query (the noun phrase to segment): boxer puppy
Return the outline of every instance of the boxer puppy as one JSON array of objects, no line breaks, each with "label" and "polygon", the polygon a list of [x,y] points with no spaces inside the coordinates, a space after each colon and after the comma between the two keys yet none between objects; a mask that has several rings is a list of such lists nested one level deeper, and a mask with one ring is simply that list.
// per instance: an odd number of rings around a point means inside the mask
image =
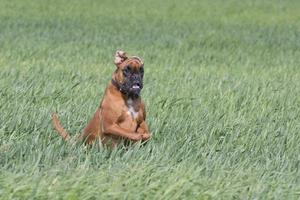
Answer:
[{"label": "boxer puppy", "polygon": [[[128,57],[124,51],[117,51],[115,54],[115,58],[114,62],[117,68],[113,74],[111,79],[105,91],[104,95],[100,104],[94,115],[82,132],[79,136],[86,144],[92,144],[97,139],[101,140],[103,144],[111,144],[115,146],[122,140],[135,142],[148,140],[150,138],[150,134],[146,122],[145,123],[146,115],[145,106],[141,99],[140,94],[143,87],[144,64],[141,58],[134,56]],[[65,140],[69,140],[70,136],[62,127],[56,114],[52,112],[52,121],[55,129],[61,136]]]}]

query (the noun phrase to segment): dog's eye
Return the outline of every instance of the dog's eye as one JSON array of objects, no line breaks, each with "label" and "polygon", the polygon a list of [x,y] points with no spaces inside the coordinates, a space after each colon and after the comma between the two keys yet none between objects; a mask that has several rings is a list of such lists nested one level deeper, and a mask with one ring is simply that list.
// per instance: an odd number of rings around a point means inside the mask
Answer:
[{"label": "dog's eye", "polygon": [[142,66],[140,69],[140,73],[144,73],[144,68]]},{"label": "dog's eye", "polygon": [[131,70],[132,69],[128,66],[124,68],[123,71],[125,74],[128,74]]}]

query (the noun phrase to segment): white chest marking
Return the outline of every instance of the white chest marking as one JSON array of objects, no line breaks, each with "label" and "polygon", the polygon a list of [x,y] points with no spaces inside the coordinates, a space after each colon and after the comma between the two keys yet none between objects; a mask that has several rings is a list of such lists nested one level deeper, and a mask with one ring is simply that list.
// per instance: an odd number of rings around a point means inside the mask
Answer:
[{"label": "white chest marking", "polygon": [[133,105],[133,101],[130,97],[127,101],[128,111],[127,113],[130,115],[135,119],[137,118],[138,114],[139,113],[135,111]]}]

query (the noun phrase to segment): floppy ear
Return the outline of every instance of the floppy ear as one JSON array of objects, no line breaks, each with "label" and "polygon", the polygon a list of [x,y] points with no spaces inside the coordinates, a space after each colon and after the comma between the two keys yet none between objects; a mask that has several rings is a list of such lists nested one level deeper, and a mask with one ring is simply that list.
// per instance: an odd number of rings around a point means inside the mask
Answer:
[{"label": "floppy ear", "polygon": [[117,50],[115,54],[114,62],[117,67],[119,67],[124,61],[128,59],[127,54],[126,56],[126,52],[119,50]]}]

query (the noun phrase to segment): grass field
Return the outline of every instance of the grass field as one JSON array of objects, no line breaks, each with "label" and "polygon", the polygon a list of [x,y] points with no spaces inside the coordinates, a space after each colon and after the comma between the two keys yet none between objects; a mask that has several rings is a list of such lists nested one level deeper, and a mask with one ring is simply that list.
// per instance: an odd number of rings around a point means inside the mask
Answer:
[{"label": "grass field", "polygon": [[[0,199],[201,199],[300,199],[300,1],[259,1],[200,1],[196,0],[182,1],[154,1],[128,0],[124,1],[36,0],[0,0]],[[113,54],[116,49],[123,49],[131,55],[139,55],[145,59],[145,85],[142,96],[147,106],[147,118],[153,138],[145,147],[135,145],[126,150],[122,146],[113,150],[96,147],[87,150],[84,146],[65,144],[54,131],[50,122],[50,111],[57,111],[65,128],[74,135],[83,128],[96,109],[114,69]]]}]

